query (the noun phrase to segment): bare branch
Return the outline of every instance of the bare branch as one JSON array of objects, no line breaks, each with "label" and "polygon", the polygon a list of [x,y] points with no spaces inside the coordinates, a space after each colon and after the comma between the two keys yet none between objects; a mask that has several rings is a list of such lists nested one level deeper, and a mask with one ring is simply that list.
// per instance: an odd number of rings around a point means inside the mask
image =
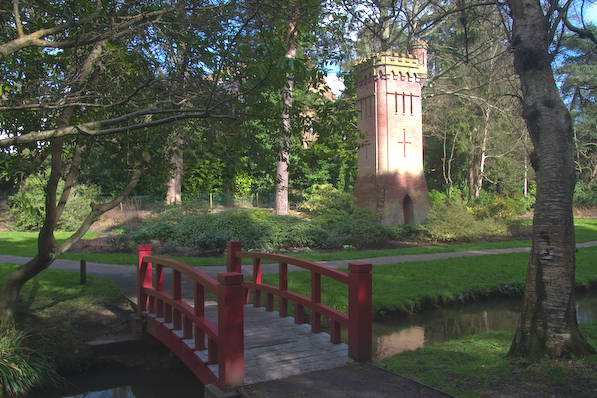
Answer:
[{"label": "bare branch", "polygon": [[590,30],[585,28],[580,28],[575,26],[570,22],[568,18],[564,18],[563,21],[566,27],[571,31],[578,35],[580,38],[589,40],[596,44],[597,44],[597,38],[594,33]]},{"label": "bare branch", "polygon": [[20,15],[19,4],[18,0],[13,0],[13,13],[18,37],[23,37],[24,35],[23,27],[21,22]]},{"label": "bare branch", "polygon": [[[133,112],[111,119],[89,122],[81,124],[46,130],[30,132],[18,136],[2,139],[0,139],[0,148],[39,141],[43,141],[59,137],[76,135],[99,136],[131,131],[158,126],[176,121],[190,119],[238,119],[233,115],[224,115],[212,114],[207,110],[199,110],[195,109],[183,110],[176,109],[160,110],[153,108],[149,108]],[[146,122],[135,122],[116,127],[109,127],[123,123],[127,123],[138,117],[168,113],[174,115]]]},{"label": "bare branch", "polygon": [[121,36],[130,32],[128,28],[135,25],[151,21],[157,21],[165,14],[171,11],[171,8],[165,8],[161,10],[148,12],[142,12],[132,17],[125,19],[121,22],[110,25],[108,29],[102,32],[94,32],[83,36],[67,40],[54,40],[47,38],[55,34],[92,23],[99,14],[97,10],[88,17],[79,20],[49,28],[40,29],[34,32],[20,36],[16,39],[0,44],[0,59],[4,58],[15,52],[27,47],[62,48],[70,48],[78,46],[85,45]]},{"label": "bare branch", "polygon": [[137,185],[144,170],[144,166],[149,162],[151,156],[147,155],[141,160],[137,162],[134,168],[134,171],[127,185],[120,194],[108,202],[102,203],[91,203],[91,211],[75,232],[67,239],[60,244],[57,249],[58,254],[64,253],[70,249],[74,243],[80,240],[94,222],[98,220],[101,215],[114,208],[130,194]]}]

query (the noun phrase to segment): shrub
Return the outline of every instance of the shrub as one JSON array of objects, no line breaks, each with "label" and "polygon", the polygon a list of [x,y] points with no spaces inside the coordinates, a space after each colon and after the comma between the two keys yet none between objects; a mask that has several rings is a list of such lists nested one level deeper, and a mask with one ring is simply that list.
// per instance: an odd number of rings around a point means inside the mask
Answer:
[{"label": "shrub", "polygon": [[[10,212],[15,221],[12,227],[18,230],[39,230],[43,223],[45,216],[45,192],[47,181],[49,174],[48,170],[27,177],[22,188],[14,195],[9,198]],[[99,188],[94,186],[82,185],[75,185],[72,189],[67,204],[57,225],[58,229],[70,231],[75,230],[90,211],[90,203],[99,196]],[[60,181],[57,195],[59,198],[64,187],[64,181]]]},{"label": "shrub", "polygon": [[2,396],[15,396],[25,394],[33,388],[48,385],[55,385],[60,379],[60,377],[46,356],[38,350],[27,347],[27,334],[10,327],[7,328],[0,328],[0,385],[2,392]]},{"label": "shrub", "polygon": [[439,241],[468,241],[484,237],[491,237],[508,236],[508,231],[505,222],[491,218],[478,219],[474,215],[472,209],[468,208],[462,200],[453,198],[440,202],[435,202],[427,217],[427,221],[422,225],[422,229],[432,240]]},{"label": "shrub", "polygon": [[343,211],[348,213],[352,212],[354,207],[352,194],[341,191],[329,184],[315,184],[309,188],[308,188],[305,196],[306,200],[299,207],[299,209],[312,214],[317,215],[332,211]]},{"label": "shrub", "polygon": [[326,212],[320,216],[317,216],[313,221],[327,231],[328,235],[328,239],[325,243],[325,248],[340,248],[347,245],[360,248],[369,247],[378,247],[384,244],[388,240],[390,235],[388,231],[380,222],[376,213],[368,209],[360,208],[356,208],[352,214],[337,209]]},{"label": "shrub", "polygon": [[410,239],[416,239],[421,232],[421,228],[419,226],[411,225],[398,225],[396,226],[387,226],[386,229],[387,230],[389,239],[393,240],[402,241]]},{"label": "shrub", "polygon": [[174,217],[169,215],[167,219],[161,215],[145,221],[137,230],[123,233],[118,238],[120,244],[145,243],[156,240],[167,246],[180,246],[204,250],[223,251],[228,240],[241,240],[245,249],[272,250],[301,247],[318,248],[340,248],[346,245],[361,247],[379,246],[386,241],[390,235],[387,229],[379,222],[375,213],[364,209],[358,209],[352,214],[336,209],[315,217],[313,222],[290,216],[277,216],[266,210],[253,209],[251,210],[231,210],[213,214],[204,214],[188,215],[180,220],[173,221]]},{"label": "shrub", "polygon": [[574,201],[574,204],[584,206],[593,206],[597,205],[597,186],[593,184],[593,186],[586,184],[579,180],[575,185],[573,201]]},{"label": "shrub", "polygon": [[482,191],[480,197],[475,203],[473,209],[473,213],[477,218],[481,219],[489,217],[504,219],[510,219],[518,215],[526,214],[531,208],[534,203],[534,195],[532,191],[530,195],[525,198],[524,196],[514,197],[500,196],[494,193]]}]

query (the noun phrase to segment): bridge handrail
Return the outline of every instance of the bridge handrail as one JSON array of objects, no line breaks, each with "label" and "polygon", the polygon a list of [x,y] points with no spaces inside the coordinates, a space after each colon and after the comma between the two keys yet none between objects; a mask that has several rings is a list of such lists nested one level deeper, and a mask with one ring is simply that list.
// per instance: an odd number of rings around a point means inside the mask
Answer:
[{"label": "bridge handrail", "polygon": [[[261,306],[260,292],[266,293],[266,311],[274,311],[274,295],[278,297],[280,318],[288,316],[288,299],[294,303],[294,321],[298,324],[304,323],[304,307],[309,308],[312,314],[311,319],[311,329],[313,333],[321,333],[321,315],[327,316],[330,320],[330,341],[335,344],[340,343],[341,337],[341,325],[348,328],[348,336],[349,356],[358,361],[364,361],[372,359],[372,287],[371,264],[360,262],[349,262],[349,274],[315,262],[278,254],[242,251],[241,241],[230,241],[227,245],[227,271],[232,272],[242,272],[242,258],[253,258],[253,281],[244,281],[243,285],[245,289],[245,302],[250,303],[249,291],[253,291],[253,305],[257,307]],[[321,302],[321,275],[334,279],[348,286],[348,314],[339,311]],[[292,265],[311,271],[311,297],[307,297],[288,290],[288,265]],[[279,280],[278,287],[261,283],[261,263],[262,259],[278,262],[278,268]]]},{"label": "bridge handrail", "polygon": [[[167,345],[182,359],[187,358],[189,350],[208,350],[207,364],[218,364],[217,375],[206,366],[202,370],[210,380],[215,379],[219,387],[223,389],[242,385],[244,374],[243,290],[242,285],[243,277],[241,273],[227,272],[219,273],[217,281],[195,268],[176,260],[151,255],[151,245],[139,245],[138,290],[138,311],[140,316],[147,316],[153,319],[164,318],[163,324],[172,324],[170,333],[162,337]],[[205,317],[205,289],[215,294],[218,302],[218,321],[216,326]],[[191,279],[194,284],[194,301],[192,306],[182,300],[182,274]],[[164,292],[163,273],[164,266],[172,269],[172,293]],[[194,349],[180,344],[182,340],[194,338]],[[153,282],[152,265],[156,268],[155,287]],[[207,334],[207,347],[204,343]],[[173,332],[181,331],[179,335]]]}]

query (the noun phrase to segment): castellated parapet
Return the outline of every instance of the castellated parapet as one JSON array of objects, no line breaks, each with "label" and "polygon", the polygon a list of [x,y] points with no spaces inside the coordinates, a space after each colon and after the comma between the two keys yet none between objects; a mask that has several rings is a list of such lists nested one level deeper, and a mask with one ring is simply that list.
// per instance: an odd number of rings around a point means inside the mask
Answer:
[{"label": "castellated parapet", "polygon": [[357,65],[355,69],[357,91],[358,127],[366,134],[358,155],[358,174],[355,186],[355,201],[357,206],[369,208],[376,211],[385,225],[414,224],[423,222],[430,207],[428,191],[423,170],[422,114],[422,86],[427,76],[427,61],[426,44],[419,42],[412,45],[412,54],[400,54],[392,52],[380,53],[368,58]]}]

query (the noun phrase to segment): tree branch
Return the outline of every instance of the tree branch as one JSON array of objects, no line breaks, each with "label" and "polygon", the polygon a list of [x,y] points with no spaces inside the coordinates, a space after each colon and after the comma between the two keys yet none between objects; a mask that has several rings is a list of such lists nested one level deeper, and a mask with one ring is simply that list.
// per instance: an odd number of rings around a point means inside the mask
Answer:
[{"label": "tree branch", "polygon": [[[190,119],[227,119],[236,120],[237,116],[212,114],[207,110],[198,110],[194,109],[186,110],[172,109],[164,110],[160,110],[153,108],[147,108],[142,110],[129,113],[115,118],[52,129],[40,131],[29,132],[18,136],[2,139],[0,139],[0,148],[39,141],[43,141],[59,137],[76,135],[97,136],[113,134],[158,126],[176,121]],[[110,127],[110,126],[128,122],[138,117],[168,113],[175,115],[151,121],[145,122],[139,122],[116,127]]]},{"label": "tree branch", "polygon": [[108,29],[102,32],[94,32],[85,36],[69,40],[55,40],[47,39],[47,37],[64,31],[91,23],[100,14],[97,10],[88,17],[75,21],[63,24],[50,28],[43,28],[9,41],[0,45],[0,59],[4,58],[26,47],[63,48],[70,48],[83,45],[91,44],[99,41],[121,36],[129,32],[128,28],[137,24],[146,22],[150,19],[157,22],[165,13],[170,12],[173,8],[167,7],[162,10],[146,12],[142,12],[119,23],[110,25]]},{"label": "tree branch", "polygon": [[73,244],[80,240],[94,222],[98,220],[101,215],[114,208],[130,194],[137,185],[144,170],[144,165],[148,163],[150,159],[150,155],[146,155],[142,160],[138,161],[134,168],[134,171],[127,185],[120,194],[107,203],[91,203],[91,211],[75,232],[67,239],[60,244],[57,249],[57,253],[60,254],[69,250]]}]

